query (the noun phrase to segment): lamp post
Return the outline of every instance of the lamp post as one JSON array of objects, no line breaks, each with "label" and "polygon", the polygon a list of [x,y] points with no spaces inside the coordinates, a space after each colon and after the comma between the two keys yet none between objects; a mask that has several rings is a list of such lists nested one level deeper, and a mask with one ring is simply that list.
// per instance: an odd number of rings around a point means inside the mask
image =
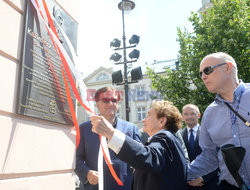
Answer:
[{"label": "lamp post", "polygon": [[[126,120],[129,121],[129,111],[128,94],[128,84],[127,69],[127,65],[126,48],[126,40],[125,29],[124,12],[125,4],[125,0],[123,0],[118,4],[118,8],[122,11],[122,18],[123,34],[122,38],[123,42],[123,52],[124,70],[124,82],[125,82],[124,86],[125,96],[125,102],[126,116]],[[126,2],[128,9],[132,10],[135,6],[134,2],[130,1],[126,1]]]},{"label": "lamp post", "polygon": [[139,57],[140,53],[139,51],[135,49],[131,52],[129,53],[129,57],[131,60],[127,61],[127,54],[126,50],[129,48],[134,48],[139,42],[140,37],[136,35],[134,35],[129,39],[130,46],[126,46],[125,24],[124,19],[124,12],[127,11],[134,9],[135,5],[135,3],[130,0],[123,0],[118,4],[118,8],[122,11],[122,20],[123,34],[122,38],[123,42],[123,47],[120,48],[121,42],[121,41],[115,38],[110,44],[110,47],[114,47],[115,49],[113,50],[123,50],[123,62],[120,61],[122,56],[118,53],[115,53],[109,58],[117,63],[114,64],[124,64],[124,81],[120,70],[112,73],[112,81],[113,85],[114,83],[118,85],[124,85],[125,97],[126,120],[129,121],[129,112],[128,91],[129,89],[128,84],[138,82],[138,80],[142,79],[142,77],[141,68],[139,67],[136,68],[131,71],[131,77],[132,79],[129,83],[128,78],[128,69],[127,64],[130,63],[136,62]]}]

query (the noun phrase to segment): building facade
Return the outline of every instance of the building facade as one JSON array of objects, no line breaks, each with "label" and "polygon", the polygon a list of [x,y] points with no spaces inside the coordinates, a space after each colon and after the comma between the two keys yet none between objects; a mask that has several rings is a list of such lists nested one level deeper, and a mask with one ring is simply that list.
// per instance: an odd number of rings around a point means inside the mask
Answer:
[{"label": "building facade", "polygon": [[212,0],[202,0],[202,7],[197,11],[199,14],[200,19],[202,19],[202,13],[206,14],[206,10],[212,7],[213,5],[211,1]]}]

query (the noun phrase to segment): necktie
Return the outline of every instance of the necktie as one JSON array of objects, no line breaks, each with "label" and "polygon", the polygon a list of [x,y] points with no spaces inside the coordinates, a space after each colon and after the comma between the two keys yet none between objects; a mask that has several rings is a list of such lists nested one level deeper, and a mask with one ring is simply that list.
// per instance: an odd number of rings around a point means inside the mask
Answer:
[{"label": "necktie", "polygon": [[189,142],[189,148],[191,151],[192,152],[193,152],[195,143],[194,140],[193,129],[190,129],[190,133]]}]

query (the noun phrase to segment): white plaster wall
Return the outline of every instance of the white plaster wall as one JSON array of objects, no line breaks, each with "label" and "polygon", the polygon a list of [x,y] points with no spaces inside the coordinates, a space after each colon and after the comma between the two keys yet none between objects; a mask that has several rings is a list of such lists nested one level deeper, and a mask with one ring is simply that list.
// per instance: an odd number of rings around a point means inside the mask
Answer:
[{"label": "white plaster wall", "polygon": [[[9,112],[15,112],[16,93],[18,77],[17,76],[19,65],[10,60],[5,58],[0,55],[0,84],[1,88],[0,99],[0,110],[6,111]],[[1,7],[0,9],[1,11]]]},{"label": "white plaster wall", "polygon": [[23,18],[22,14],[17,11],[12,7],[4,1],[0,1],[0,8],[1,12],[0,21],[1,26],[0,35],[0,50],[2,50],[7,53],[16,58],[19,58],[22,38],[22,33],[23,27],[22,29],[23,22]]},{"label": "white plaster wall", "polygon": [[1,144],[0,149],[1,154],[0,161],[0,166],[1,174],[35,173],[39,173],[43,172],[63,170],[72,170],[74,167],[75,141],[75,137],[72,132],[72,128],[67,126],[53,126],[52,122],[49,126],[48,124],[36,123],[35,126],[33,121],[28,121],[2,116],[0,116],[1,123],[3,127],[0,128],[0,135],[1,133],[0,144]]},{"label": "white plaster wall", "polygon": [[69,190],[73,189],[72,187],[75,182],[75,177],[71,174],[67,173],[65,174],[60,174],[50,175],[38,177],[27,177],[16,179],[0,180],[0,189],[3,190]]}]

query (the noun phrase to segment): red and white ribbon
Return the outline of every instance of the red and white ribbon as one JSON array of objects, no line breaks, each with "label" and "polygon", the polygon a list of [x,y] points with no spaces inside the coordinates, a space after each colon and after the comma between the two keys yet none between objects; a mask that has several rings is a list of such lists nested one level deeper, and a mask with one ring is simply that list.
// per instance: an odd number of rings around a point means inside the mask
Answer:
[{"label": "red and white ribbon", "polygon": [[[36,0],[30,0],[36,10],[39,17],[43,22],[48,32],[54,47],[60,60],[62,61],[61,68],[65,84],[67,98],[75,128],[76,128],[76,148],[78,147],[80,139],[80,135],[79,128],[74,109],[66,77],[67,76],[69,81],[75,97],[80,103],[90,116],[96,114],[90,109],[91,105],[87,100],[87,89],[83,82],[80,79],[79,72],[75,69],[74,65],[60,42],[53,22],[51,17],[45,0],[42,0],[44,9],[49,23],[50,28],[45,20],[43,15],[45,15],[41,10],[39,4]],[[99,136],[100,142],[100,150],[101,150],[103,155],[106,162],[112,175],[119,185],[123,185],[123,184],[116,174],[112,166],[106,140],[104,137]],[[73,73],[77,81],[79,82],[82,98],[80,96],[77,89],[73,78],[71,72]],[[102,160],[98,159],[98,170],[103,174],[100,170],[104,171],[101,165],[103,164]],[[65,38],[71,50],[73,49],[73,47],[65,33],[63,33]],[[100,177],[99,184],[99,188],[103,190],[103,176]],[[66,72],[66,75],[63,70],[63,66]],[[71,53],[74,54],[74,49]],[[51,31],[50,27],[53,29]],[[84,104],[83,101],[81,101],[84,100]]]}]

